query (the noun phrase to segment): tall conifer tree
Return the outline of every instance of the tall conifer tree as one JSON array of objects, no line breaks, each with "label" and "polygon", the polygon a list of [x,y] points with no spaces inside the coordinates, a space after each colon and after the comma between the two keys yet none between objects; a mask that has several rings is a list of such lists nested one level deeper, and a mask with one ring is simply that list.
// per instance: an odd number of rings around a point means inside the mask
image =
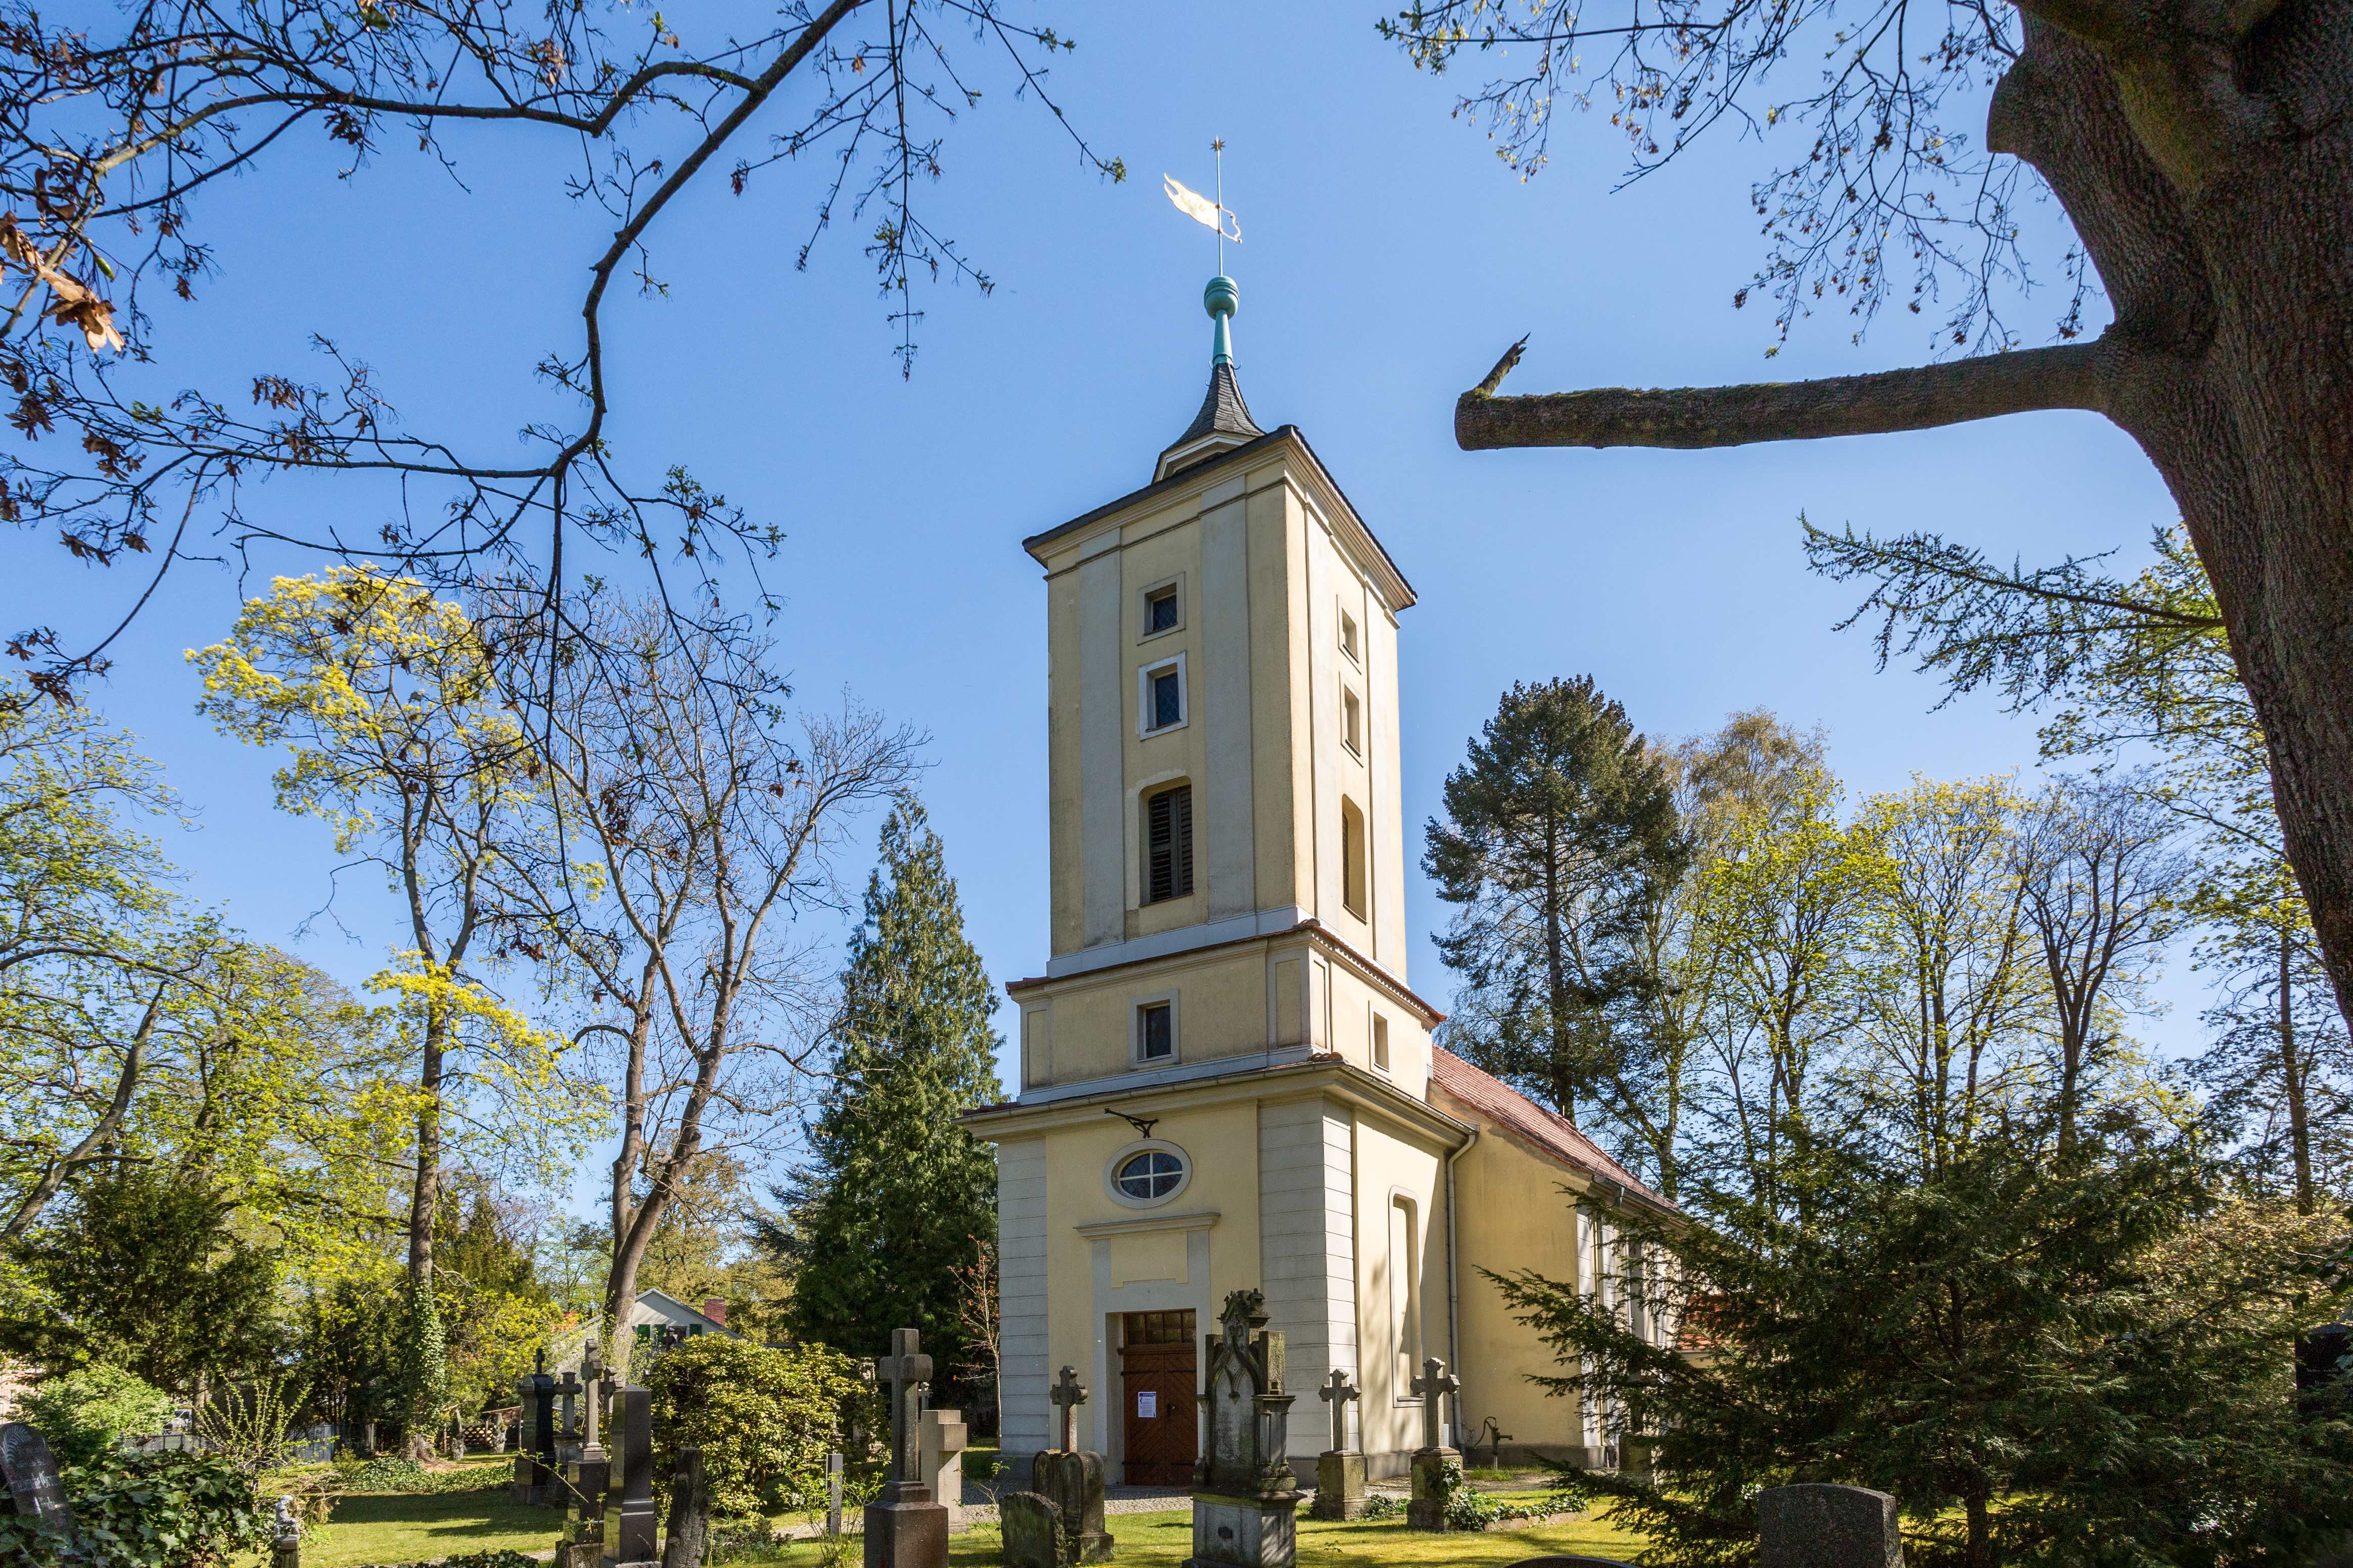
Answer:
[{"label": "tall conifer tree", "polygon": [[796,1174],[785,1226],[764,1231],[764,1240],[798,1266],[787,1320],[796,1333],[855,1354],[880,1353],[892,1328],[916,1327],[944,1373],[971,1361],[957,1309],[959,1292],[997,1225],[994,1152],[955,1124],[959,1113],[997,1098],[994,994],[978,954],[965,936],[955,885],[944,869],[943,846],[918,802],[904,796],[883,826],[881,852],[844,976],[833,1090],[809,1133],[813,1162]]}]

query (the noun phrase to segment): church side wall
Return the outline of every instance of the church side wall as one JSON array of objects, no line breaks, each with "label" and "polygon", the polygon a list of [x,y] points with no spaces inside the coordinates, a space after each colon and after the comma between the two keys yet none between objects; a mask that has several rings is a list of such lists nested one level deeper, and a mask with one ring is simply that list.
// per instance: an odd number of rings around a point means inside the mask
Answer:
[{"label": "church side wall", "polygon": [[1422,1403],[1409,1386],[1424,1358],[1450,1359],[1441,1151],[1398,1128],[1359,1112],[1356,1119],[1355,1245],[1356,1257],[1361,1445],[1375,1477],[1404,1473],[1409,1455],[1422,1440]]},{"label": "church side wall", "polygon": [[1308,900],[1298,868],[1300,850],[1295,841],[1297,761],[1293,747],[1293,648],[1287,587],[1295,578],[1287,490],[1277,470],[1253,473],[1246,500],[1248,569],[1252,585],[1249,606],[1251,772],[1253,780],[1254,889],[1259,908],[1303,907]]},{"label": "church side wall", "polygon": [[1590,1284],[1591,1271],[1577,1199],[1560,1190],[1577,1182],[1558,1165],[1538,1157],[1488,1126],[1457,1163],[1457,1237],[1461,1255],[1458,1281],[1461,1318],[1461,1443],[1477,1443],[1490,1416],[1511,1439],[1504,1447],[1577,1463],[1593,1463],[1580,1405],[1574,1396],[1552,1397],[1526,1380],[1530,1374],[1557,1375],[1563,1370],[1548,1350],[1514,1319],[1496,1286],[1482,1270],[1509,1273],[1526,1268],[1553,1280]]},{"label": "church side wall", "polygon": [[1328,1442],[1328,1408],[1314,1399],[1313,1390],[1335,1366],[1354,1369],[1356,1363],[1354,1235],[1354,1142],[1352,1119],[1345,1108],[1317,1098],[1262,1103],[1259,1114],[1261,1275],[1271,1327],[1286,1335],[1286,1384],[1299,1398],[1291,1410],[1288,1452],[1312,1461]]},{"label": "church side wall", "polygon": [[1041,1137],[1009,1140],[998,1146],[1000,1375],[1004,1424],[999,1444],[1004,1454],[1031,1453],[1045,1447],[1049,1438],[1048,1371],[1049,1321],[1046,1230],[1047,1205],[1047,1141]]}]

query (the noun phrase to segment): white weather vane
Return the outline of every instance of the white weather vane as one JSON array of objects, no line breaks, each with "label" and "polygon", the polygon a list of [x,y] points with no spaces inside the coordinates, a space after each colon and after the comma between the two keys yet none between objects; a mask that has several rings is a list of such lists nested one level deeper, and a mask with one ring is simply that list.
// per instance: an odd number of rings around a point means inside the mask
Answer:
[{"label": "white weather vane", "polygon": [[1187,216],[1215,231],[1219,237],[1220,275],[1224,270],[1222,252],[1225,242],[1241,243],[1238,216],[1222,203],[1222,153],[1226,144],[1220,137],[1212,142],[1212,152],[1218,155],[1217,195],[1214,199],[1200,195],[1168,174],[1164,174],[1164,188],[1172,204]]}]

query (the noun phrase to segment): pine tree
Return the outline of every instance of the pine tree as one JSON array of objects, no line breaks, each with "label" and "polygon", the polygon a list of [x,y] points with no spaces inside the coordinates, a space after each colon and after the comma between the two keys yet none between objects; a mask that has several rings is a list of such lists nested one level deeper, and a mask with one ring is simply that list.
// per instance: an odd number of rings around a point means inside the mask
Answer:
[{"label": "pine tree", "polygon": [[843,977],[833,1091],[809,1134],[813,1160],[779,1195],[789,1206],[785,1224],[764,1229],[763,1243],[797,1266],[787,1321],[796,1334],[859,1355],[881,1352],[892,1328],[918,1328],[938,1367],[954,1368],[972,1360],[958,1310],[959,1291],[997,1227],[994,1152],[955,1124],[960,1112],[996,1099],[994,994],[978,954],[965,938],[955,884],[944,869],[943,847],[918,802],[903,797],[882,827],[881,855]]}]

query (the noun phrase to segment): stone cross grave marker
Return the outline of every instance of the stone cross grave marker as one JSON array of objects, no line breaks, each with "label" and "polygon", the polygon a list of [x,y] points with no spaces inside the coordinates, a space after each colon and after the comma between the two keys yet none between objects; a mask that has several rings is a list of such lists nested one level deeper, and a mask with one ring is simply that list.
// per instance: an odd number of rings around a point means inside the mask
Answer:
[{"label": "stone cross grave marker", "polygon": [[587,1341],[584,1353],[581,1372],[587,1387],[587,1395],[582,1426],[583,1446],[600,1446],[604,1403],[607,1393],[605,1385],[605,1371],[600,1361],[598,1342],[593,1338]]},{"label": "stone cross grave marker", "polygon": [[1434,1357],[1424,1360],[1422,1375],[1413,1379],[1410,1387],[1413,1394],[1423,1398],[1423,1448],[1434,1450],[1444,1447],[1443,1403],[1459,1392],[1460,1382],[1448,1372],[1443,1360]]},{"label": "stone cross grave marker", "polygon": [[1331,1452],[1347,1451],[1346,1432],[1346,1405],[1362,1397],[1360,1392],[1352,1385],[1349,1373],[1344,1369],[1335,1367],[1324,1385],[1319,1385],[1318,1397],[1331,1405]]},{"label": "stone cross grave marker", "polygon": [[1060,1415],[1060,1447],[1063,1451],[1077,1451],[1077,1407],[1088,1402],[1089,1392],[1079,1381],[1075,1368],[1065,1364],[1060,1370],[1056,1382],[1050,1391],[1050,1400],[1058,1407]]},{"label": "stone cross grave marker", "polygon": [[75,1519],[62,1485],[54,1458],[41,1432],[26,1424],[12,1423],[0,1426],[0,1476],[4,1476],[18,1515],[35,1518],[71,1538],[75,1532]]},{"label": "stone cross grave marker", "polygon": [[877,1500],[866,1507],[862,1557],[865,1568],[947,1568],[948,1509],[934,1500],[921,1479],[920,1444],[923,1387],[934,1373],[934,1359],[922,1352],[918,1331],[902,1328],[892,1331],[892,1352],[873,1363],[877,1382],[889,1384],[891,1406],[891,1478]]},{"label": "stone cross grave marker", "polygon": [[1346,1405],[1362,1397],[1345,1369],[1334,1368],[1325,1383],[1318,1387],[1319,1397],[1331,1404],[1331,1447],[1317,1458],[1317,1492],[1310,1510],[1314,1517],[1329,1520],[1363,1518],[1368,1508],[1368,1472],[1366,1456],[1346,1445]]},{"label": "stone cross grave marker", "polygon": [[897,1329],[892,1333],[892,1352],[876,1362],[877,1378],[891,1384],[891,1496],[893,1500],[931,1500],[908,1495],[907,1488],[921,1491],[919,1449],[922,1386],[934,1375],[934,1358],[920,1352],[920,1333],[914,1329]]}]

